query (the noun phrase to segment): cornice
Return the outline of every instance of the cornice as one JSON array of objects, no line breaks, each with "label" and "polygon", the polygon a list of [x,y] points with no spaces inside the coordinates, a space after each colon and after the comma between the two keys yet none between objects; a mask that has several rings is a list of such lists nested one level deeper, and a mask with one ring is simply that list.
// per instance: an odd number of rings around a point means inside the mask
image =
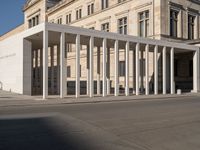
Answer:
[{"label": "cornice", "polygon": [[30,5],[31,0],[28,0],[23,7],[23,11],[25,11],[31,7],[36,4],[40,1],[42,0],[36,0],[32,3]]}]

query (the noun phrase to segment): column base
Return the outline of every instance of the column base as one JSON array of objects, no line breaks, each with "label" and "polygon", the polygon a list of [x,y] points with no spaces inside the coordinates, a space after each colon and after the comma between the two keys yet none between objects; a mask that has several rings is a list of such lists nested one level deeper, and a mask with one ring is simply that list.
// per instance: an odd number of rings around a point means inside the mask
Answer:
[{"label": "column base", "polygon": [[200,93],[200,90],[191,90],[191,93]]}]

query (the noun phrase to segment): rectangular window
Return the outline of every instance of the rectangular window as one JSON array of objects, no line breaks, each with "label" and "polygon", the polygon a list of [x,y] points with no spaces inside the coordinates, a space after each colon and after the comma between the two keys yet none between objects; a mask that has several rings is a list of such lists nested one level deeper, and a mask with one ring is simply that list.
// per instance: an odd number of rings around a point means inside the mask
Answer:
[{"label": "rectangular window", "polygon": [[125,61],[120,61],[119,64],[119,76],[123,77],[124,75],[125,77]]},{"label": "rectangular window", "polygon": [[35,26],[39,24],[39,15],[35,16],[28,20],[28,27],[30,28]]},{"label": "rectangular window", "polygon": [[82,19],[82,9],[77,9],[76,12],[76,20],[80,19],[81,17]]},{"label": "rectangular window", "polygon": [[102,10],[106,8],[108,8],[108,0],[101,0],[101,2]]},{"label": "rectangular window", "polygon": [[57,22],[58,24],[62,24],[62,18],[58,18]]},{"label": "rectangular window", "polygon": [[188,39],[190,40],[194,39],[194,30],[195,20],[195,16],[189,15],[188,16]]},{"label": "rectangular window", "polygon": [[149,11],[145,11],[140,13],[139,14],[139,34],[141,37],[145,37],[149,36]]},{"label": "rectangular window", "polygon": [[67,66],[67,77],[71,77],[71,66]]},{"label": "rectangular window", "polygon": [[72,44],[67,44],[66,46],[67,52],[72,52]]},{"label": "rectangular window", "polygon": [[39,23],[39,16],[38,15],[34,18],[36,18],[36,25],[40,24]]},{"label": "rectangular window", "polygon": [[72,13],[66,15],[66,24],[67,24],[71,23],[71,14]]},{"label": "rectangular window", "polygon": [[94,13],[94,3],[92,3],[88,5],[88,15],[90,15]]},{"label": "rectangular window", "polygon": [[32,20],[30,18],[28,21],[29,24],[29,28],[33,27],[32,26]]},{"label": "rectangular window", "polygon": [[82,9],[79,9],[79,19],[82,18]]},{"label": "rectangular window", "polygon": [[107,32],[109,32],[109,23],[108,22],[101,25],[101,30]]},{"label": "rectangular window", "polygon": [[35,25],[35,18],[34,16],[32,23],[33,21],[33,28]]},{"label": "rectangular window", "polygon": [[178,28],[178,24],[177,26],[178,22],[178,11],[172,10],[170,10],[170,36],[175,37],[177,37]]},{"label": "rectangular window", "polygon": [[123,17],[123,18],[118,19],[118,33],[123,34],[127,34],[127,17]]}]

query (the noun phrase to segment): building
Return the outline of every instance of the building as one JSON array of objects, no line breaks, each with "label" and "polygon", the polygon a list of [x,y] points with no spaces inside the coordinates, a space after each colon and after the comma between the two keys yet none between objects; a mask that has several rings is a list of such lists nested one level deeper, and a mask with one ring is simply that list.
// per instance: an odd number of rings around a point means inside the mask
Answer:
[{"label": "building", "polygon": [[177,90],[198,92],[200,88],[199,71],[199,59],[200,17],[200,0],[148,0],[144,1],[136,0],[76,0],[28,0],[24,6],[24,23],[18,27],[0,37],[0,65],[2,69],[0,72],[0,77],[1,89],[23,94],[34,95],[43,95],[44,99],[49,95],[60,95],[62,98],[66,94],[78,97],[82,94],[87,94],[92,97],[95,94],[106,96],[112,93],[116,95],[123,93],[127,95],[132,94],[164,94],[169,93],[174,94]]}]

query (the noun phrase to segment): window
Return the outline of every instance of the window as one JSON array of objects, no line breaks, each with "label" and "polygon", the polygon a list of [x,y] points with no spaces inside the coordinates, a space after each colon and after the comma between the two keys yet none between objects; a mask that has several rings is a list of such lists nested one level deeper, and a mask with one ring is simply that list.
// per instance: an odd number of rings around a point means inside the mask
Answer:
[{"label": "window", "polygon": [[140,13],[139,14],[139,34],[141,37],[145,37],[149,36],[149,11],[145,11]]},{"label": "window", "polygon": [[76,20],[80,19],[81,17],[82,19],[82,9],[77,9],[76,12]]},{"label": "window", "polygon": [[125,61],[120,61],[119,64],[119,76],[125,76]]},{"label": "window", "polygon": [[73,44],[67,44],[66,46],[67,52],[72,52],[72,48],[73,50],[72,45]]},{"label": "window", "polygon": [[32,18],[28,20],[28,27],[30,28],[35,26],[39,24],[39,15],[38,15],[34,17],[32,17]]},{"label": "window", "polygon": [[195,16],[189,15],[188,16],[188,39],[190,40],[194,39],[194,28],[195,22],[194,24],[195,20]]},{"label": "window", "polygon": [[67,77],[71,77],[71,66],[67,66]]},{"label": "window", "polygon": [[102,31],[109,32],[109,23],[105,23],[101,25],[101,29]]},{"label": "window", "polygon": [[58,18],[57,21],[58,24],[62,24],[62,18]]},{"label": "window", "polygon": [[33,27],[32,26],[32,20],[30,20],[32,19],[28,20],[29,28]]},{"label": "window", "polygon": [[92,3],[88,5],[88,15],[90,15],[94,13],[94,3]]},{"label": "window", "polygon": [[177,30],[178,16],[178,11],[172,10],[170,10],[170,36],[175,37],[177,37],[177,33],[178,29]]},{"label": "window", "polygon": [[72,13],[66,15],[66,24],[67,24],[71,23],[71,14]]},{"label": "window", "polygon": [[36,20],[34,16],[33,21],[33,28],[36,24]]},{"label": "window", "polygon": [[38,14],[35,18],[35,22],[36,20],[35,25],[37,25],[39,24],[39,17]]},{"label": "window", "polygon": [[118,33],[123,34],[127,34],[127,17],[122,17],[124,18],[120,18],[118,21]]},{"label": "window", "polygon": [[101,0],[101,3],[102,9],[108,8],[108,0]]}]

